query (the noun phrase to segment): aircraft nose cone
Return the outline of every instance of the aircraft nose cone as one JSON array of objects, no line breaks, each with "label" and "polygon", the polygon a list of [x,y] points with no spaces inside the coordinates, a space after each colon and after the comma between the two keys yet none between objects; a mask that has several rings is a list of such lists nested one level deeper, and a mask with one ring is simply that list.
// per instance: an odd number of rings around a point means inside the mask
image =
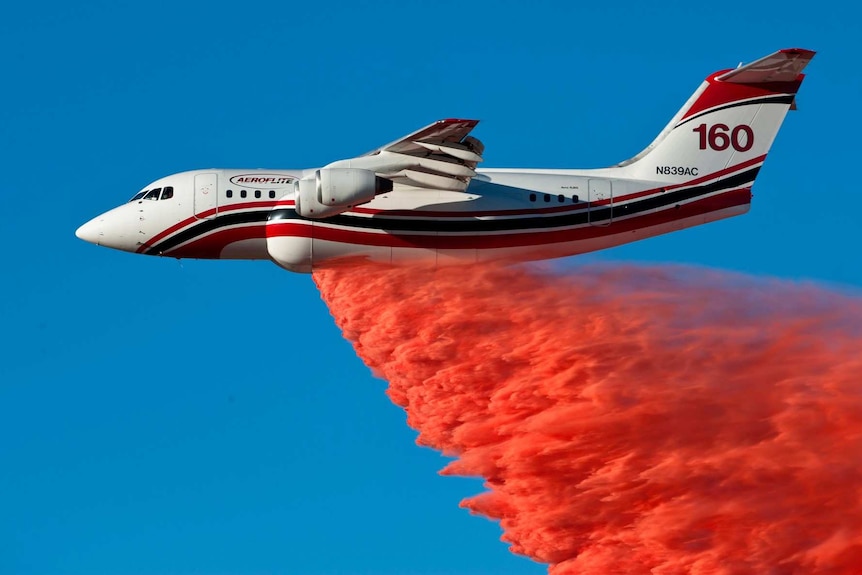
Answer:
[{"label": "aircraft nose cone", "polygon": [[100,241],[102,225],[101,218],[95,218],[89,221],[78,228],[75,233],[78,238],[93,244],[99,245]]}]

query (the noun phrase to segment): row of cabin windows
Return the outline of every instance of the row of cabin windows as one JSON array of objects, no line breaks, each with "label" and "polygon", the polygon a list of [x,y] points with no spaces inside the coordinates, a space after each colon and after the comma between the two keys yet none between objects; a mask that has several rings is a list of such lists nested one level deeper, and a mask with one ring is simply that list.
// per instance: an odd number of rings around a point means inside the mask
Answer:
[{"label": "row of cabin windows", "polygon": [[[172,198],[174,190],[172,186],[142,191],[135,195],[130,201],[145,199],[148,200],[164,200]],[[557,196],[557,201],[561,203],[565,202],[567,198],[562,193]],[[249,190],[241,189],[239,193],[240,198],[246,198]],[[277,193],[273,190],[268,190],[268,198],[275,199]],[[543,194],[545,203],[550,203],[552,198],[551,194]],[[262,197],[262,190],[254,190],[254,197],[258,199]],[[537,193],[531,193],[529,197],[531,202],[537,201]],[[226,192],[226,198],[233,198],[233,190],[229,189]],[[572,202],[577,203],[579,200],[578,194],[571,196]]]},{"label": "row of cabin windows", "polygon": [[[557,202],[561,203],[565,202],[567,198],[564,194],[558,194],[557,197]],[[543,194],[544,198],[544,202],[551,202],[552,194]],[[530,201],[533,202],[537,201],[537,193],[531,193],[529,197]],[[570,200],[574,203],[579,203],[579,195],[572,195]]]},{"label": "row of cabin windows", "polygon": [[136,194],[130,201],[143,200],[150,200],[154,201],[159,200],[166,200],[173,197],[174,190],[172,186],[167,186],[163,188],[155,188],[151,190],[145,190]]},{"label": "row of cabin windows", "polygon": [[[143,199],[150,200],[164,200],[172,198],[174,190],[172,186],[142,191],[135,195],[130,201]],[[565,202],[567,198],[562,193],[557,196],[557,201],[561,203]],[[246,198],[249,190],[241,189],[239,193],[240,198]],[[550,203],[552,198],[551,194],[543,194],[545,203]],[[276,194],[275,190],[268,190],[268,197],[275,200]],[[254,190],[254,197],[258,199],[262,197],[262,190]],[[537,193],[531,193],[529,197],[531,202],[537,201]],[[226,198],[233,198],[233,190],[229,189],[226,192]],[[572,202],[577,203],[579,200],[578,194],[571,196]]]},{"label": "row of cabin windows", "polygon": [[[262,197],[262,190],[254,190],[254,197],[258,199]],[[268,197],[273,200],[276,196],[276,193],[273,189],[268,191]],[[239,191],[239,195],[242,199],[247,197],[247,190],[243,189]],[[226,192],[226,198],[233,198],[233,190],[229,189]]]}]

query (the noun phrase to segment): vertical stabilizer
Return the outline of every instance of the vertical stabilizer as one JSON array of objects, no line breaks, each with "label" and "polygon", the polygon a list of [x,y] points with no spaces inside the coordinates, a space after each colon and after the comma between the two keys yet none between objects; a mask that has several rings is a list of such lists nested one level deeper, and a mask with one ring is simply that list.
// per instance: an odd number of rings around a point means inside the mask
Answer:
[{"label": "vertical stabilizer", "polygon": [[784,49],[736,69],[720,71],[709,76],[653,142],[639,154],[618,165],[625,170],[626,177],[672,183],[682,183],[694,179],[735,173],[739,170],[754,170],[762,164],[787,112],[795,103],[795,97],[804,77],[802,71],[814,55],[813,51],[801,49]]}]

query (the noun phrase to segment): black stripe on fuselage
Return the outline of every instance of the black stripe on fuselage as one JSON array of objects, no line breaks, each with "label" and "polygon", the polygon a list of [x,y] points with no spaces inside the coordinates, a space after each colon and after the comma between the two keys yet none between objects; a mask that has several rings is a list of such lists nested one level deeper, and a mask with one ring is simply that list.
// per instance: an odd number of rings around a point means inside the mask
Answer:
[{"label": "black stripe on fuselage", "polygon": [[249,211],[220,215],[214,219],[201,221],[145,251],[146,254],[157,255],[214,230],[239,224],[262,223],[268,220],[297,220],[320,221],[339,226],[368,229],[376,229],[391,233],[428,232],[451,232],[472,233],[527,230],[574,226],[601,222],[658,209],[720,191],[740,188],[753,182],[760,168],[756,167],[741,173],[706,184],[685,189],[661,193],[638,201],[551,216],[529,216],[505,219],[481,219],[465,215],[465,219],[455,220],[442,220],[438,218],[420,218],[398,219],[388,218],[383,214],[370,217],[361,217],[343,214],[317,220],[302,217],[292,208],[278,208],[271,211]]},{"label": "black stripe on fuselage", "polygon": [[205,234],[221,228],[240,224],[259,223],[264,223],[270,212],[266,210],[257,210],[255,211],[239,211],[217,216],[216,218],[202,220],[171,237],[147,249],[144,253],[150,255],[158,255]]},{"label": "black stripe on fuselage", "polygon": [[[326,223],[348,227],[371,229],[379,229],[390,233],[409,232],[458,232],[469,233],[511,231],[520,231],[530,229],[565,227],[601,222],[657,209],[723,190],[740,188],[752,182],[759,171],[758,167],[731,177],[704,185],[677,191],[667,192],[638,201],[588,210],[581,210],[554,216],[535,217],[531,216],[507,219],[483,219],[441,220],[433,218],[425,219],[391,219],[384,216],[360,217],[343,214],[324,219]],[[298,215],[293,208],[274,209],[269,220],[296,219],[307,219]]]}]

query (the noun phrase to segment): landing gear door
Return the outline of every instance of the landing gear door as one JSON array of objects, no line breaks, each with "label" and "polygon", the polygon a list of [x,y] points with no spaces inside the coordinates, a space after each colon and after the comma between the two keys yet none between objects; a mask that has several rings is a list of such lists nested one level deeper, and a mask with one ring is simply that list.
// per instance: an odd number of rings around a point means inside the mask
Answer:
[{"label": "landing gear door", "polygon": [[594,226],[606,226],[610,224],[612,220],[612,210],[613,204],[612,181],[603,179],[589,179],[588,184],[589,218],[590,224]]},{"label": "landing gear door", "polygon": [[212,219],[217,216],[218,208],[218,190],[217,185],[218,177],[217,173],[204,173],[200,174],[196,174],[194,180],[194,214],[197,219]]}]

